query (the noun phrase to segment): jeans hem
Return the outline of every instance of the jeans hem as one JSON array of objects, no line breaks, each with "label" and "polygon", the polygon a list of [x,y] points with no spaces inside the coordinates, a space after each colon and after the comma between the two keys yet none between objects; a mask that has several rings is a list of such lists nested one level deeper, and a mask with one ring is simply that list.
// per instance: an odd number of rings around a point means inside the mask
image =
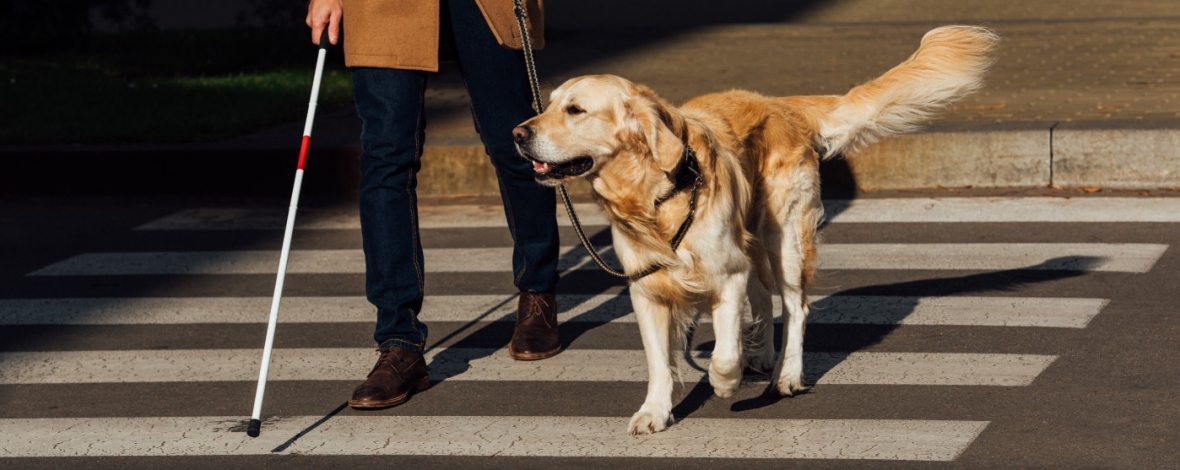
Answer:
[{"label": "jeans hem", "polygon": [[413,343],[409,341],[398,339],[390,339],[379,344],[379,349],[382,349],[393,346],[399,347],[415,353],[422,353],[424,349],[424,342],[420,343]]}]

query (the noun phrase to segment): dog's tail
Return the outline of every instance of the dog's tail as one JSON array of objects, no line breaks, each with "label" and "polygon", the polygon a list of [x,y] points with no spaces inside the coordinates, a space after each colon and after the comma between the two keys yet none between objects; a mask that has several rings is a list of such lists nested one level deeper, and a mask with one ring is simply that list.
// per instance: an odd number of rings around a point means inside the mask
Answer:
[{"label": "dog's tail", "polygon": [[982,77],[994,61],[994,53],[1000,37],[985,28],[968,26],[946,26],[929,31],[922,39],[920,47],[909,59],[874,80],[854,88],[835,103],[835,107],[819,119],[817,142],[825,159],[841,154],[852,153],[884,137],[913,131],[949,103],[979,89],[982,85]]}]

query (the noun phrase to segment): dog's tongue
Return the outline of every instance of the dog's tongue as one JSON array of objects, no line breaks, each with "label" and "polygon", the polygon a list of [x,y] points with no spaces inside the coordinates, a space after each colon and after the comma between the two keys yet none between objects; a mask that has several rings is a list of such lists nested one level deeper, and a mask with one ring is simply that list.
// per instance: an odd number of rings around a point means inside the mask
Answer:
[{"label": "dog's tongue", "polygon": [[533,167],[535,172],[543,174],[549,172],[550,168],[549,164],[540,162],[533,162]]}]

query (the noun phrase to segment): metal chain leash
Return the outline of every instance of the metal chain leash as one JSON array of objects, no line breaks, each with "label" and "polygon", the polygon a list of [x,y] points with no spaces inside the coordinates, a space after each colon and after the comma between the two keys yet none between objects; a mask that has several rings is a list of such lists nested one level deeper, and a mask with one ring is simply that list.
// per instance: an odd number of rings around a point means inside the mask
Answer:
[{"label": "metal chain leash", "polygon": [[[541,98],[540,88],[533,55],[530,35],[527,26],[527,13],[523,5],[523,0],[514,0],[514,11],[521,34],[522,48],[533,99],[532,107],[539,114],[544,110]],[[559,188],[566,210],[574,229],[582,244],[601,269],[614,276],[634,281],[655,272],[663,266],[657,265],[653,266],[642,272],[630,276],[621,270],[616,270],[606,264],[585,234],[569,197],[566,187],[563,183]]]},{"label": "metal chain leash", "polygon": [[526,24],[527,16],[527,12],[524,7],[521,0],[514,0],[514,12],[517,20],[521,35],[523,54],[525,58],[526,69],[529,80],[533,100],[532,107],[538,115],[543,112],[543,105],[541,97],[538,75],[537,76],[530,35]]}]

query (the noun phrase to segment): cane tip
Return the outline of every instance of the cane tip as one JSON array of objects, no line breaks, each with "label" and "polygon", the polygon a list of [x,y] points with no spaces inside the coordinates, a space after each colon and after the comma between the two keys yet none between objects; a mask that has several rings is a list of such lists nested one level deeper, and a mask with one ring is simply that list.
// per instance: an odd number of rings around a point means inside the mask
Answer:
[{"label": "cane tip", "polygon": [[251,437],[257,437],[260,435],[261,421],[258,419],[251,419],[248,425],[247,431],[247,435]]}]

